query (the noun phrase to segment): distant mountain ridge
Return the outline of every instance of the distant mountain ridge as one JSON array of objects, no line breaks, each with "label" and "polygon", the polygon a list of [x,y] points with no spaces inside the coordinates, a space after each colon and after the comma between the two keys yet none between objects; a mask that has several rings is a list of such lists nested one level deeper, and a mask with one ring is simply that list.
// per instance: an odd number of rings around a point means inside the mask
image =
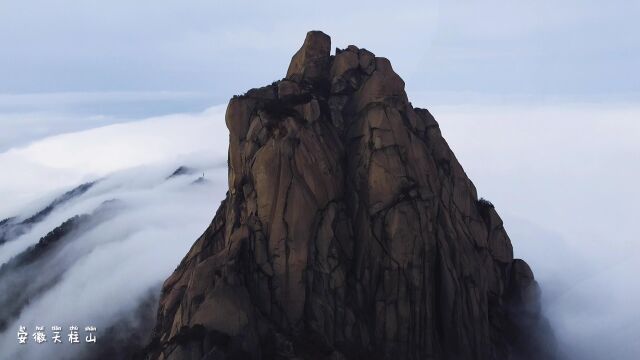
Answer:
[{"label": "distant mountain ridge", "polygon": [[[176,259],[165,261],[167,269],[149,270],[158,265],[142,260],[144,252],[124,255],[112,249],[134,247],[137,241],[151,240],[159,247],[148,251],[161,251],[172,244],[155,235],[137,235],[156,227],[148,222],[139,223],[140,215],[146,216],[155,206],[141,210],[146,205],[140,201],[147,191],[154,191],[153,201],[167,195],[176,201],[191,204],[204,193],[210,195],[217,175],[213,173],[204,181],[201,175],[204,170],[198,166],[184,165],[172,168],[161,165],[157,172],[152,171],[147,180],[136,183],[130,180],[139,180],[140,172],[136,171],[106,176],[96,181],[82,184],[65,191],[41,208],[30,213],[26,211],[1,222],[0,229],[8,241],[0,245],[0,252],[3,256],[0,269],[0,359],[38,359],[52,356],[68,359],[127,359],[147,343],[153,326],[161,283]],[[66,325],[96,325],[100,335],[97,343],[87,347],[73,345],[66,342],[39,346],[24,346],[15,342],[15,330],[24,325],[30,332],[37,326]],[[134,280],[112,274],[135,262],[136,276],[149,278],[143,285],[133,290],[125,286]],[[185,220],[173,215],[174,223],[167,224],[162,231],[178,226],[183,229]],[[107,291],[109,295],[96,303],[96,292]],[[204,214],[198,227],[207,222]],[[99,311],[90,311],[92,305],[96,305]],[[107,319],[100,316],[105,313],[111,313]],[[114,299],[128,299],[126,304]],[[98,255],[111,253],[121,256]]]},{"label": "distant mountain ridge", "polygon": [[28,231],[33,225],[41,221],[49,215],[56,207],[65,203],[83,194],[97,183],[94,181],[81,184],[74,188],[57,197],[46,206],[34,214],[23,220],[18,220],[17,217],[11,217],[0,221],[0,245],[8,241],[16,238]]}]

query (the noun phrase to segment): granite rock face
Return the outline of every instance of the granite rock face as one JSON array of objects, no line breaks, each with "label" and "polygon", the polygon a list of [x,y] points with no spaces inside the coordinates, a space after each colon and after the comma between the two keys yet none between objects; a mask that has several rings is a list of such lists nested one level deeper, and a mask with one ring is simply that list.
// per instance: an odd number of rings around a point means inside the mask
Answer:
[{"label": "granite rock face", "polygon": [[493,205],[478,199],[476,190],[442,136],[437,123],[426,109],[413,108],[405,93],[403,80],[395,73],[389,61],[353,45],[330,56],[330,37],[317,31],[308,33],[303,46],[294,56],[284,79],[230,100],[225,118],[230,134],[229,157],[229,189],[212,222],[163,286],[153,341],[145,350],[146,358],[165,359],[553,359],[553,337],[538,305],[539,289],[526,262],[513,258],[512,244]]}]

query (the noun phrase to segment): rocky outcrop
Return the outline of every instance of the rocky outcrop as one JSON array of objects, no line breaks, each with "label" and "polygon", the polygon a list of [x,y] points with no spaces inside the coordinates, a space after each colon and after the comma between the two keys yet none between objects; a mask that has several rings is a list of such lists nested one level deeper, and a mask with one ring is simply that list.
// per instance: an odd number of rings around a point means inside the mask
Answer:
[{"label": "rocky outcrop", "polygon": [[403,80],[395,73],[389,61],[352,45],[330,56],[330,38],[321,32],[309,32],[302,47],[294,56],[284,79],[230,100],[225,117],[229,132],[229,190],[212,222],[164,284],[152,343],[146,348],[146,358],[172,359],[476,359],[553,358],[546,341],[528,342],[536,330],[547,332],[536,339],[552,339],[537,306],[538,287],[529,268],[523,260],[514,260],[511,242],[493,205],[478,199],[476,190],[442,136],[437,123],[426,109],[413,108],[405,93]]}]

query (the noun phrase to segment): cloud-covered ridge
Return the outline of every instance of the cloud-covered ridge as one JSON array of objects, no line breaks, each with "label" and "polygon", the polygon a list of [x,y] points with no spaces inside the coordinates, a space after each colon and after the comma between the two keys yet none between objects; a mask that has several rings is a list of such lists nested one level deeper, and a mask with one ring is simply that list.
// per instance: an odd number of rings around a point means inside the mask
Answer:
[{"label": "cloud-covered ridge", "polygon": [[[6,223],[29,224],[0,246],[0,359],[30,359],[53,356],[70,359],[100,356],[122,357],[145,342],[153,320],[159,287],[208,224],[226,188],[226,132],[221,111],[212,109],[202,114],[179,115],[150,119],[135,123],[121,124],[44,139],[21,149],[16,149],[0,154],[0,164],[8,167],[27,158],[31,160],[31,168],[42,174],[32,203],[17,210]],[[26,326],[30,334],[40,324],[48,329],[54,325],[61,326],[64,341],[68,325],[78,325],[81,330],[90,325],[98,327],[98,344],[52,344],[50,338],[48,343],[19,345],[15,335],[20,326]],[[7,192],[21,188],[20,177],[16,173],[14,179],[4,179]],[[46,182],[59,171],[65,174],[54,187]],[[93,159],[94,155],[104,156],[113,155],[112,162]],[[78,187],[80,181],[90,181]]]}]

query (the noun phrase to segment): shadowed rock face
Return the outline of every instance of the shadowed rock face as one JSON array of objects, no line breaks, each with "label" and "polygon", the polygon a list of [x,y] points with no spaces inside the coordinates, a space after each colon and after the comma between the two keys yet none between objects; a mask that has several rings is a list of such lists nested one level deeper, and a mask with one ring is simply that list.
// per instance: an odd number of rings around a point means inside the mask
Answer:
[{"label": "shadowed rock face", "polygon": [[526,262],[513,259],[512,245],[492,204],[478,199],[475,188],[440,133],[438,124],[427,110],[414,108],[407,100],[403,81],[393,70],[389,61],[352,45],[330,57],[330,37],[320,32],[309,32],[302,48],[294,55],[285,79],[230,100],[225,119],[230,132],[229,159],[229,191],[212,222],[163,286],[153,341],[146,349],[147,358],[178,359],[552,359],[552,334],[538,307],[538,287]]}]

